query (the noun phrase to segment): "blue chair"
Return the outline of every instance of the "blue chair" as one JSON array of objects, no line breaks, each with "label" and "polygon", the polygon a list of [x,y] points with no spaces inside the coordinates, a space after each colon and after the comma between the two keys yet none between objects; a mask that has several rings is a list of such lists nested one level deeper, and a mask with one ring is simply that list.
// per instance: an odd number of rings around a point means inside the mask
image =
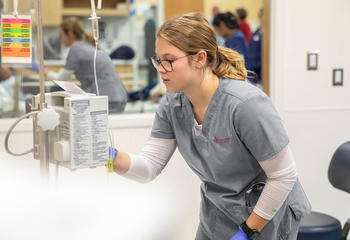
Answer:
[{"label": "blue chair", "polygon": [[[346,240],[349,233],[350,227],[350,220],[349,218],[342,229],[341,222],[335,218],[331,216],[317,212],[310,212],[312,213],[302,219],[298,234],[297,240]],[[336,188],[344,191],[350,193],[350,142],[346,142],[339,147],[334,154],[331,161],[330,165],[328,169],[328,178],[331,184]]]},{"label": "blue chair", "polygon": [[130,60],[134,58],[135,54],[134,50],[130,47],[125,45],[122,45],[116,49],[111,53],[110,54],[110,58],[113,59]]}]

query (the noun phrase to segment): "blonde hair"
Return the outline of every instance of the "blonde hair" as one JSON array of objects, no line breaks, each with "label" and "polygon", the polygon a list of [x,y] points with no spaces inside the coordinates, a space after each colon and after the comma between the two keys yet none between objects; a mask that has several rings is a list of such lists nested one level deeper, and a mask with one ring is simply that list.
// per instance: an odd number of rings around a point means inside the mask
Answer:
[{"label": "blonde hair", "polygon": [[79,40],[83,40],[93,45],[95,45],[95,42],[93,37],[91,33],[89,33],[85,32],[84,27],[83,29],[81,22],[76,18],[73,17],[65,19],[61,24],[60,27],[68,36],[68,32],[71,31],[76,39]]},{"label": "blonde hair", "polygon": [[241,80],[245,81],[247,77],[247,71],[245,68],[244,61],[239,53],[228,48],[222,47],[218,47],[215,33],[204,16],[199,13],[190,13],[180,16],[178,16],[166,21],[157,32],[157,37],[163,38],[176,47],[184,52],[188,55],[194,55],[203,49],[207,54],[207,66],[211,69],[213,73],[220,77]]}]

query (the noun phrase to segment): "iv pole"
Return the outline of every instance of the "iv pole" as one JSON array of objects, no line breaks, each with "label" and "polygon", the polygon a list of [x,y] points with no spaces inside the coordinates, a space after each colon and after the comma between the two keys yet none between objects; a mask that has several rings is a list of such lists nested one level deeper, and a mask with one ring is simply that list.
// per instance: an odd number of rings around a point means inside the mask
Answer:
[{"label": "iv pole", "polygon": [[[39,65],[40,87],[40,111],[42,111],[46,108],[45,97],[45,88],[44,84],[45,78],[44,74],[43,51],[43,46],[42,23],[42,9],[41,0],[37,0],[37,49]],[[48,138],[48,132],[43,130],[39,127],[39,144],[38,149],[39,147],[40,169],[40,174],[42,182],[47,183],[49,180],[49,161]],[[37,152],[37,148],[33,150]]]},{"label": "iv pole", "polygon": [[[42,24],[42,9],[41,0],[37,0],[37,31],[38,55],[39,65],[40,87],[40,111],[43,111],[47,106],[45,102],[45,88],[44,84],[45,78],[44,74],[43,51],[43,47]],[[48,137],[48,132],[43,130],[39,127],[39,144],[38,149],[39,147],[40,169],[40,173],[42,182],[47,183],[49,180],[49,160]],[[94,34],[96,35],[98,40],[98,26],[97,21],[98,17],[96,16],[95,7],[95,0],[91,0],[93,13],[92,15],[92,19],[95,20],[95,30],[93,27]],[[102,9],[102,0],[98,0],[98,9]],[[34,151],[38,151],[35,148]]]},{"label": "iv pole", "polygon": [[[38,55],[39,65],[40,87],[40,111],[43,111],[47,106],[45,102],[45,89],[44,84],[45,78],[44,74],[43,51],[43,46],[42,23],[42,9],[41,0],[37,0],[37,31]],[[39,144],[38,149],[39,147],[40,169],[40,173],[42,182],[47,183],[49,180],[49,160],[48,137],[48,132],[43,130],[39,127]],[[102,8],[102,0],[98,0],[98,9]],[[93,18],[97,18],[95,12]],[[35,148],[34,151],[38,151]],[[94,11],[94,6],[93,7],[93,13]],[[98,32],[98,27],[97,30]],[[93,4],[94,5],[94,1]]]},{"label": "iv pole", "polygon": [[[15,122],[15,123],[9,130],[6,136],[5,141],[5,148],[9,154],[17,156],[21,156],[28,153],[32,152],[34,150],[35,154],[39,153],[40,165],[40,172],[41,180],[44,184],[49,182],[49,154],[48,135],[48,131],[41,128],[37,129],[39,137],[38,136],[39,144],[34,146],[34,148],[24,153],[18,154],[13,153],[9,150],[8,145],[8,140],[11,132],[16,125],[22,120],[32,115],[35,115],[34,118],[38,118],[37,114],[47,109],[47,105],[45,102],[45,88],[44,84],[45,78],[44,73],[43,50],[42,18],[42,9],[41,0],[36,0],[37,10],[37,49],[39,65],[40,89],[40,102],[39,108],[23,116]],[[91,17],[94,36],[97,47],[98,35],[98,21],[99,17],[96,16],[95,7],[95,0],[91,0],[93,13]],[[18,0],[14,0],[14,4],[15,8],[14,15],[18,16],[17,8],[18,4]],[[98,0],[98,9],[101,9],[102,5],[102,0]],[[33,133],[34,135],[37,133]]]},{"label": "iv pole", "polygon": [[[47,106],[45,102],[45,88],[44,84],[45,78],[44,74],[43,51],[43,47],[42,24],[42,9],[41,0],[37,0],[37,31],[38,55],[39,65],[40,87],[40,111],[43,111]],[[43,130],[39,127],[39,144],[38,149],[39,147],[40,169],[40,173],[42,182],[48,183],[49,179],[49,160],[48,137],[48,132]],[[93,25],[95,25],[95,30],[93,27],[94,35],[97,35],[98,40],[98,26],[97,21],[98,17],[96,16],[95,7],[95,0],[91,0],[93,13],[92,16],[93,21]],[[102,0],[98,0],[98,9],[101,9],[102,5]],[[37,151],[36,147],[33,151]]]}]

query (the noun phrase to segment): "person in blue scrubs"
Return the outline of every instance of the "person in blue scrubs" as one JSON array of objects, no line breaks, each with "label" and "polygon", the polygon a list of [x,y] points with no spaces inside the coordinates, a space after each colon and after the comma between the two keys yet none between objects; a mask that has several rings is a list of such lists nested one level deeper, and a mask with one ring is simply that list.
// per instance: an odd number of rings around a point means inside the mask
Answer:
[{"label": "person in blue scrubs", "polygon": [[234,16],[231,12],[227,12],[225,13],[221,13],[217,14],[214,18],[213,23],[214,28],[218,35],[225,39],[225,47],[231,48],[233,50],[241,54],[241,55],[245,60],[247,53],[247,43],[243,34],[239,27],[238,21],[235,15]]},{"label": "person in blue scrubs", "polygon": [[273,240],[277,239],[296,240],[300,221],[312,209],[298,178],[295,162],[289,144],[289,139],[279,115],[267,95],[258,88],[247,82],[247,72],[240,54],[228,48],[218,47],[215,32],[201,13],[191,13],[167,20],[158,31],[156,37],[156,54],[152,59],[154,66],[160,74],[167,91],[156,112],[152,129],[150,135],[141,151],[137,154],[118,151],[113,161],[113,170],[125,177],[145,183],[155,179],[168,163],[177,147],[187,164],[202,181],[201,188],[200,222],[196,234],[196,240]]},{"label": "person in blue scrubs", "polygon": [[261,58],[262,30],[262,24],[263,10],[261,9],[258,14],[260,22],[260,26],[256,29],[251,38],[247,53],[246,64],[247,69],[253,72],[255,76],[248,79],[254,84],[260,84],[261,82]]},{"label": "person in blue scrubs", "polygon": [[248,48],[246,60],[246,65],[247,69],[253,72],[254,76],[249,78],[250,81],[254,84],[260,84],[261,82],[261,51],[262,37],[261,30],[259,27],[253,34]]}]

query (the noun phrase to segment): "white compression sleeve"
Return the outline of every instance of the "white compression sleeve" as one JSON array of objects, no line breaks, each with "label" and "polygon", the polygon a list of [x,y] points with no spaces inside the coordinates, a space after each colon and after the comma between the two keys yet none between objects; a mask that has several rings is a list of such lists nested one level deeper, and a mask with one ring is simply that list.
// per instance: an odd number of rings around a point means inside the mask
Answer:
[{"label": "white compression sleeve", "polygon": [[291,149],[290,149],[288,145],[285,149],[272,158],[261,162],[259,162],[261,166],[265,172],[268,178],[265,186],[254,209],[255,213],[265,219],[271,220],[276,213],[280,208],[284,202],[288,195],[292,189],[297,179],[297,171],[296,166]]},{"label": "white compression sleeve", "polygon": [[129,154],[131,160],[129,169],[123,176],[127,177],[142,183],[146,183],[151,181],[160,174],[170,159],[176,148],[176,139],[168,139],[154,138],[150,137],[142,149],[140,154],[136,155],[132,154]]},{"label": "white compression sleeve", "polygon": [[68,81],[70,79],[74,72],[73,70],[68,70],[62,67],[58,73],[50,71],[47,76],[47,80],[51,81],[55,80],[62,81]]}]

